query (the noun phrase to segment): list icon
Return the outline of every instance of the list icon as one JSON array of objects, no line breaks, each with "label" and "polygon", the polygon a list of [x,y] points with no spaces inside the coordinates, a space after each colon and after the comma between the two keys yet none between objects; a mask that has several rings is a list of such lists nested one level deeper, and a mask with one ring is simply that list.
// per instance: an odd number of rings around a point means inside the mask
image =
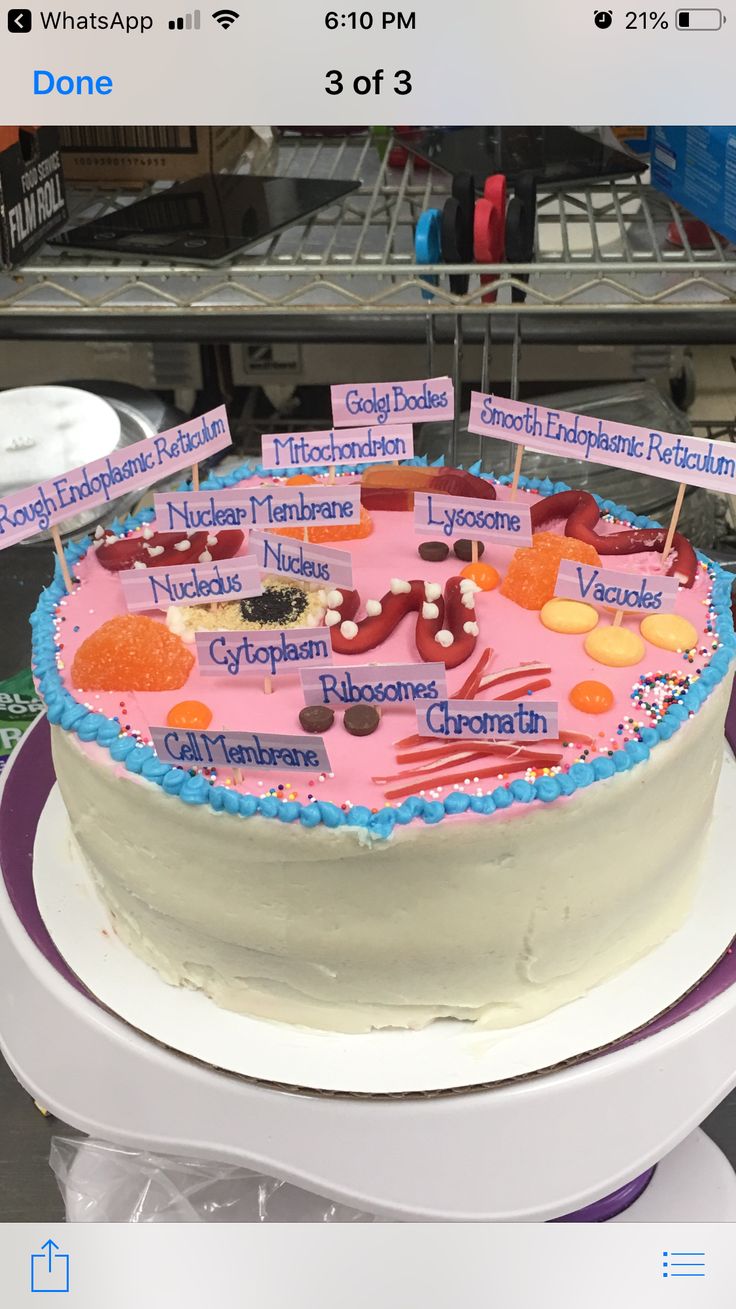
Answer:
[{"label": "list icon", "polygon": [[662,1278],[688,1277],[706,1277],[705,1252],[674,1251],[664,1251],[662,1255]]}]

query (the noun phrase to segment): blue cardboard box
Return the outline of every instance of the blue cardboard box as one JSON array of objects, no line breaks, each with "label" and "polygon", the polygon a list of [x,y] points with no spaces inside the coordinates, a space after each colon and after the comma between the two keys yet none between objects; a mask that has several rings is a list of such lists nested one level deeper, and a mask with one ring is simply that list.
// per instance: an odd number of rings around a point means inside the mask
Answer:
[{"label": "blue cardboard box", "polygon": [[671,127],[651,128],[651,165],[653,185],[729,240],[736,243],[736,127],[725,126]]}]

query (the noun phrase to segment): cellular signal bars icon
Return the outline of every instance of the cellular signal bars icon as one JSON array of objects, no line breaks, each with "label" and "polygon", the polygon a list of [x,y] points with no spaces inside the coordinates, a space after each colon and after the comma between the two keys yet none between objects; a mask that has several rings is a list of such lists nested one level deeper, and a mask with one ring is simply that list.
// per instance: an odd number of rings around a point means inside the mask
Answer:
[{"label": "cellular signal bars icon", "polygon": [[198,9],[185,15],[169,20],[168,24],[169,30],[200,30],[201,24],[201,11]]}]

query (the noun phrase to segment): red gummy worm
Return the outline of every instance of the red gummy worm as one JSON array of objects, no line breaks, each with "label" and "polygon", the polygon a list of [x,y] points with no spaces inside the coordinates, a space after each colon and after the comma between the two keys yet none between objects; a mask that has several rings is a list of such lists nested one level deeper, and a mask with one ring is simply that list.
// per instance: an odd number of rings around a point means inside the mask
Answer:
[{"label": "red gummy worm", "polygon": [[[532,526],[535,530],[552,520],[565,520],[565,534],[589,544],[601,555],[635,554],[642,552],[661,552],[668,532],[665,528],[630,529],[605,535],[599,534],[595,529],[601,518],[599,506],[591,494],[582,490],[570,490],[539,499],[531,507]],[[674,557],[668,571],[668,575],[675,575],[686,588],[693,587],[697,571],[697,558],[689,541],[679,533],[675,533],[673,541]]]}]

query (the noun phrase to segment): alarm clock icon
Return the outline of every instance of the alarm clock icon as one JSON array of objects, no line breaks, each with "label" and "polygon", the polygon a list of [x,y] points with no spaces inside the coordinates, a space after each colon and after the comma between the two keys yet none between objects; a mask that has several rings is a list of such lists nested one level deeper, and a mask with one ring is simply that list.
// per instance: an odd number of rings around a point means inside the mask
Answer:
[{"label": "alarm clock icon", "polygon": [[613,11],[609,10],[601,10],[599,11],[594,11],[594,22],[597,27],[601,29],[609,28],[613,22]]}]

